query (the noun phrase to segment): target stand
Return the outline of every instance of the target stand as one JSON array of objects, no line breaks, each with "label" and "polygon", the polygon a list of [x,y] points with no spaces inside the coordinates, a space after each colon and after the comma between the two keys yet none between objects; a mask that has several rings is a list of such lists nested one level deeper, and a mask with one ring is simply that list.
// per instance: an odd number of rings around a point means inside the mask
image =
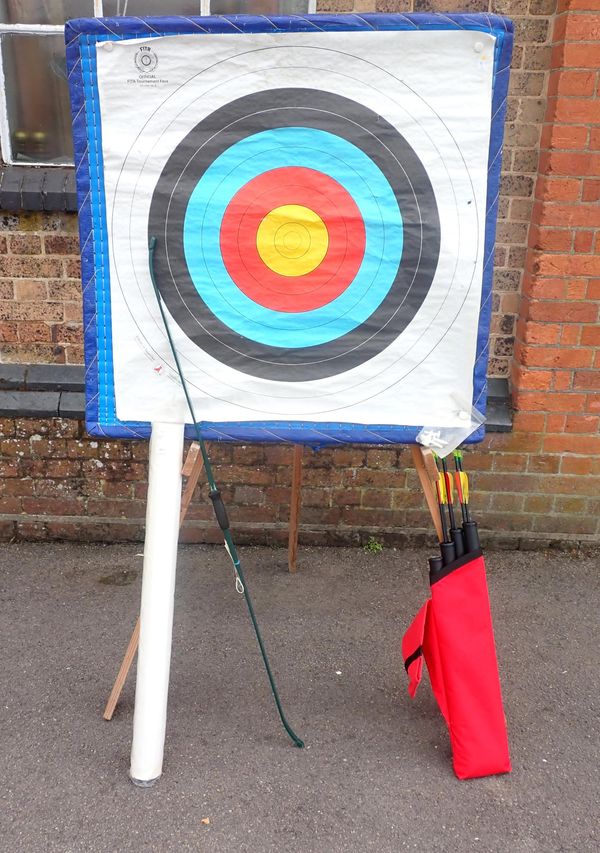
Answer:
[{"label": "target stand", "polygon": [[[301,500],[302,446],[296,444],[293,449],[292,464],[292,476],[290,502],[290,513],[288,539],[288,569],[290,573],[295,573],[297,569],[298,533]],[[102,717],[108,721],[112,719],[139,645],[140,621],[138,616]],[[188,451],[181,473],[186,482],[182,493],[179,526],[180,530],[183,525],[195,491],[203,469],[203,464],[197,443],[193,442]]]},{"label": "target stand", "polygon": [[[413,460],[436,532],[439,541],[443,541],[443,536],[437,503],[436,486],[438,479],[438,470],[431,451],[418,445],[413,445],[412,450]],[[298,533],[301,499],[302,446],[296,444],[293,450],[289,529],[288,540],[288,570],[294,574],[297,569]],[[140,621],[138,617],[102,716],[107,722],[112,719],[139,645]],[[203,467],[197,443],[192,443],[182,469],[182,477],[186,478],[186,483],[182,494],[180,516],[180,528],[182,527]]]},{"label": "target stand", "polygon": [[[131,778],[144,784],[161,774],[166,716],[177,540],[181,515],[181,462],[184,437],[219,441],[284,443],[289,445],[414,444],[423,427],[460,428],[473,407],[484,417],[494,247],[504,119],[512,41],[512,22],[494,15],[333,15],[262,17],[76,19],[65,27],[78,196],[83,287],[87,430],[94,436],[151,440]],[[426,461],[415,448],[415,463],[423,484],[428,480]],[[289,508],[293,533],[298,523],[299,491]],[[299,479],[301,449],[295,450],[293,470]],[[296,535],[290,537],[290,565],[295,563]],[[482,426],[468,440],[482,440]],[[191,423],[190,407],[202,420]]]}]

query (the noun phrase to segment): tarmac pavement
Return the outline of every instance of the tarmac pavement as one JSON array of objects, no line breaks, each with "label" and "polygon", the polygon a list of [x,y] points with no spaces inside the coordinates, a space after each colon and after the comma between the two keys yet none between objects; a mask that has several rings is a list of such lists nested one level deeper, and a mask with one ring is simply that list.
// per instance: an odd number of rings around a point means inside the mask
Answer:
[{"label": "tarmac pavement", "polygon": [[351,549],[301,549],[297,575],[287,574],[285,550],[243,547],[241,556],[288,718],[308,748],[296,750],[280,727],[242,598],[235,591],[230,562],[222,548],[187,546],[180,551],[164,776],[150,789],[135,788],[128,779],[135,678],[131,674],[112,722],[104,722],[101,715],[138,611],[141,577],[140,545],[21,544],[4,545],[0,550],[0,850],[7,852],[162,851],[341,853],[347,851],[509,851],[513,853],[598,850],[600,846],[600,666],[599,643],[600,583],[597,559],[560,553],[494,552],[486,557],[513,763],[512,774],[460,783],[452,773],[447,732],[425,682],[413,703],[409,700],[400,652],[400,637],[428,592],[424,574],[427,552],[385,550],[377,555]]}]

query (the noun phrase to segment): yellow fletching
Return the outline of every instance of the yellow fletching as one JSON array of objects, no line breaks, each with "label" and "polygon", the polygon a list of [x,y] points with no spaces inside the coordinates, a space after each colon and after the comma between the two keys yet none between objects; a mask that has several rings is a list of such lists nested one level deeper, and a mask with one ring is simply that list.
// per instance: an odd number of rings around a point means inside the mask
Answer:
[{"label": "yellow fletching", "polygon": [[450,474],[446,474],[444,476],[447,488],[447,494],[448,502],[453,504],[454,500],[453,487],[452,478]]},{"label": "yellow fletching", "polygon": [[447,504],[447,495],[446,488],[445,479],[441,471],[438,476],[438,486],[440,501],[443,504]]},{"label": "yellow fletching", "polygon": [[460,476],[464,503],[469,503],[469,486],[468,477],[465,472],[460,472]]}]

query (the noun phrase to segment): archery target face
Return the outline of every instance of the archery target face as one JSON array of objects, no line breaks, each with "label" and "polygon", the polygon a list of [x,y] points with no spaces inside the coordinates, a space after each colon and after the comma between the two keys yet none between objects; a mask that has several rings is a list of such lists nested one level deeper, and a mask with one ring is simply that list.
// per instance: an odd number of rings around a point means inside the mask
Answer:
[{"label": "archery target face", "polygon": [[[110,267],[111,351],[117,417],[124,421],[190,421],[149,276],[148,240],[156,237],[155,276],[199,418],[209,421],[297,421],[403,425],[457,425],[460,409],[471,405],[480,306],[494,37],[478,32],[411,32],[397,31],[181,36],[106,42],[95,47],[107,211],[106,248]],[[152,76],[134,74],[135,56],[148,44],[157,60]]]}]

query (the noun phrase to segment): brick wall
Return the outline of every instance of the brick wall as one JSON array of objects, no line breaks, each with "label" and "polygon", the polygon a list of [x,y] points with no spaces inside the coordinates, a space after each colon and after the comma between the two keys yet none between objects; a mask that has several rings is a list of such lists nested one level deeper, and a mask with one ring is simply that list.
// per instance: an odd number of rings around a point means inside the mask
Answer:
[{"label": "brick wall", "polygon": [[0,361],[20,363],[83,363],[80,266],[77,216],[70,214],[28,213],[9,213],[0,211]]},{"label": "brick wall", "polygon": [[[0,538],[99,540],[142,539],[145,508],[148,443],[101,441],[87,437],[82,423],[69,420],[27,419],[0,419]],[[490,435],[481,446],[466,453],[466,468],[471,475],[472,507],[486,546],[525,548],[558,547],[588,548],[598,546],[600,466],[596,457],[595,477],[579,475],[582,456],[557,452],[541,453],[543,434],[520,432]],[[308,544],[362,544],[372,535],[388,546],[432,541],[432,527],[411,462],[409,448],[351,447],[314,452],[305,449],[304,460],[300,542]],[[286,542],[291,482],[291,447],[212,445],[210,450],[237,541],[272,544]],[[195,496],[182,537],[183,541],[220,542],[205,487],[200,487]]]},{"label": "brick wall", "polygon": [[[566,543],[584,547],[600,542],[600,339],[598,320],[600,296],[600,113],[598,69],[600,65],[600,0],[560,0],[525,0],[442,2],[434,0],[355,2],[319,2],[321,11],[459,11],[494,11],[510,15],[516,23],[516,44],[503,166],[490,366],[490,375],[511,375],[516,409],[513,434],[490,434],[479,448],[468,453],[476,513],[491,542],[524,547]],[[139,538],[143,530],[146,444],[91,441],[80,423],[65,421],[6,420],[0,423],[0,530],[4,537]],[[4,215],[0,240],[0,354],[4,361],[81,361],[81,326],[74,216]],[[371,535],[389,543],[402,543],[409,533],[425,536],[431,529],[406,449],[352,448],[306,454],[301,539],[312,542],[356,542]],[[283,541],[289,508],[290,448],[225,446],[213,448],[239,539],[249,541]],[[206,501],[196,502],[185,538],[210,541],[214,534]]]}]

